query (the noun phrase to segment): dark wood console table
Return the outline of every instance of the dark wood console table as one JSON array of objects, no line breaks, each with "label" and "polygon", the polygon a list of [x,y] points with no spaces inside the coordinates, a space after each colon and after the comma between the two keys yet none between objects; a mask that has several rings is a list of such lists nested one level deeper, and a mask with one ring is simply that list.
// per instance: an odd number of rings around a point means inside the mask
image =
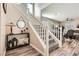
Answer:
[{"label": "dark wood console table", "polygon": [[[30,37],[29,33],[19,33],[17,34],[7,34],[6,37],[6,50],[9,50],[14,49],[20,47],[25,46],[30,44]],[[25,43],[17,44],[22,41]],[[20,40],[21,40],[21,41],[20,42]],[[24,40],[25,41],[23,41],[23,40]]]}]

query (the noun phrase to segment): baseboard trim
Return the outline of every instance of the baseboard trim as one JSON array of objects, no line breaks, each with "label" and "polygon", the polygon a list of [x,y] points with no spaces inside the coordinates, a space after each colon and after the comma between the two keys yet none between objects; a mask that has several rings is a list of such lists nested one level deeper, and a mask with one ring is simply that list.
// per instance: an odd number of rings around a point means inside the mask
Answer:
[{"label": "baseboard trim", "polygon": [[1,56],[5,56],[6,52],[5,50],[2,54],[1,52]]},{"label": "baseboard trim", "polygon": [[3,56],[7,55],[6,54],[6,51],[5,50]]},{"label": "baseboard trim", "polygon": [[31,46],[44,56],[46,55],[42,52],[32,44],[30,44]]}]

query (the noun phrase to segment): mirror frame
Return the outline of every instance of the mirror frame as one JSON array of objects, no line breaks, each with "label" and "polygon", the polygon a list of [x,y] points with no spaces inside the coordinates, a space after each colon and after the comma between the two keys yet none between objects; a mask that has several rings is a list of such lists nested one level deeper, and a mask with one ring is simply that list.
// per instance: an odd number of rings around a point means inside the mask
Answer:
[{"label": "mirror frame", "polygon": [[[26,27],[26,22],[23,20],[18,20],[16,23],[17,27],[20,29],[22,29]],[[23,28],[19,27],[18,24],[19,21],[23,21],[25,25],[24,24]]]}]

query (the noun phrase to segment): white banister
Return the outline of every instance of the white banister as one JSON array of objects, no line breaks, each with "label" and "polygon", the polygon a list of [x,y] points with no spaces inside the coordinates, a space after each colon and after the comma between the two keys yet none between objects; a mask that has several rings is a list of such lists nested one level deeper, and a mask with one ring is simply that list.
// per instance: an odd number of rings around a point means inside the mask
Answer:
[{"label": "white banister", "polygon": [[[30,30],[31,34],[30,36],[35,36],[33,38],[31,37],[31,40],[34,39],[34,41],[37,41],[33,43],[34,45],[36,44],[40,44],[35,46],[35,49],[40,52],[42,55],[45,55],[44,51],[46,48],[45,44],[43,43],[43,40],[42,41],[32,24],[29,22],[29,30]],[[36,42],[38,42],[38,43],[36,43]],[[32,34],[34,34],[32,35]],[[35,44],[34,44],[35,43]]]}]

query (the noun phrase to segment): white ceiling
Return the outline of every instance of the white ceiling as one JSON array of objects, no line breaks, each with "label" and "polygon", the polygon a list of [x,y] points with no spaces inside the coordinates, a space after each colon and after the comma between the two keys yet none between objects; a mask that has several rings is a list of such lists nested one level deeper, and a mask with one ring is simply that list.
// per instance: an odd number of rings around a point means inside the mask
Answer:
[{"label": "white ceiling", "polygon": [[43,16],[46,17],[60,21],[64,21],[66,18],[70,18],[75,19],[73,18],[79,17],[79,3],[54,3],[50,4],[47,8],[43,9]]},{"label": "white ceiling", "polygon": [[40,9],[46,8],[49,4],[50,6],[50,3],[36,3]]},{"label": "white ceiling", "polygon": [[[42,9],[48,7],[46,6],[50,5],[50,3],[36,3],[34,4],[38,6],[38,8]],[[26,3],[17,3],[18,5],[22,4],[22,5],[26,6]]]}]

